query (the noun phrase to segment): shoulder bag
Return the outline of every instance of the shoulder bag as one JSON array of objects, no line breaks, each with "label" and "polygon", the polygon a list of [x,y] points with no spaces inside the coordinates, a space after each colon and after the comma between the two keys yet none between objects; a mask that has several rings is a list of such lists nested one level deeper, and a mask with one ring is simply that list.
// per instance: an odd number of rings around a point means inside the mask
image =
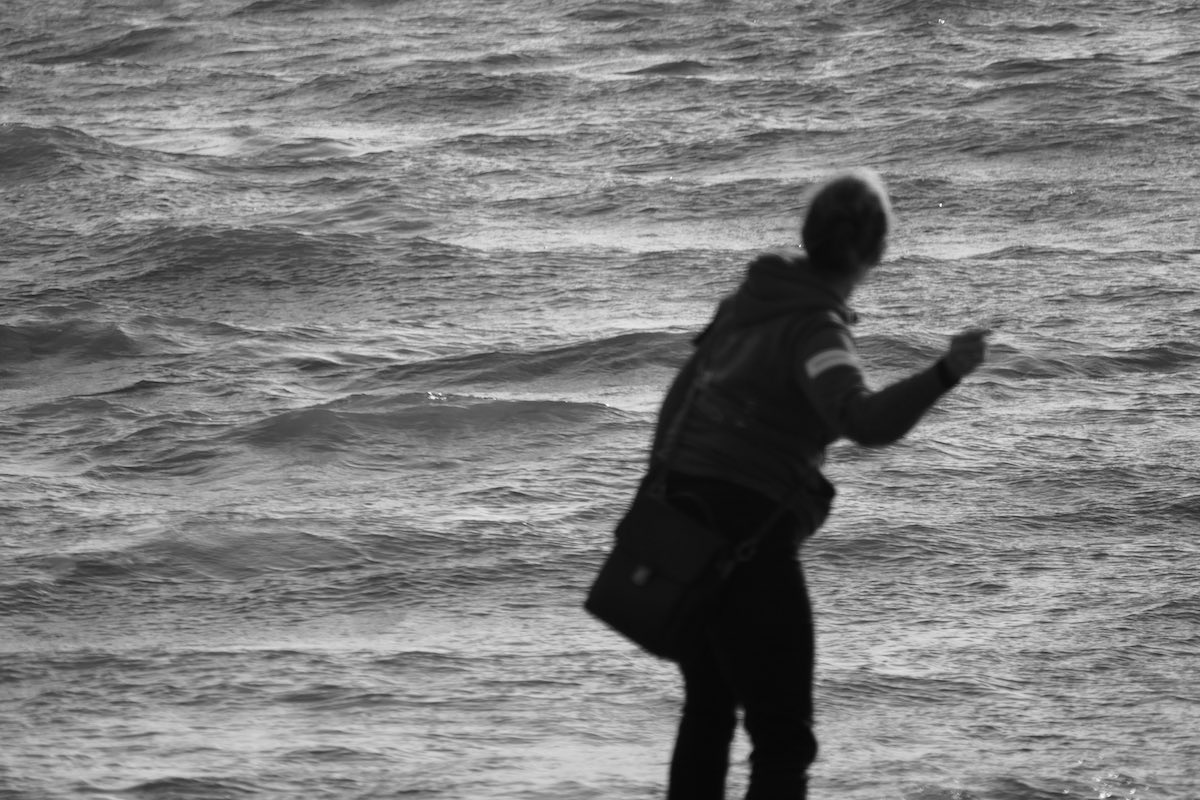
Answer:
[{"label": "shoulder bag", "polygon": [[640,488],[629,508],[616,527],[614,544],[590,588],[583,606],[588,612],[653,655],[676,661],[698,640],[723,584],[735,566],[751,558],[762,536],[780,516],[781,508],[752,536],[735,547],[724,536],[673,505],[667,497],[666,480],[670,459],[704,375],[699,369],[663,443],[660,462]]}]

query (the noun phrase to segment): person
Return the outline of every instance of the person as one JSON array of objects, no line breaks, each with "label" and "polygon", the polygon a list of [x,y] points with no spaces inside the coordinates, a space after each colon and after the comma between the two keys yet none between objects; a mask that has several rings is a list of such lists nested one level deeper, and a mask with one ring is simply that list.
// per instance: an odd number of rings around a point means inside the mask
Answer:
[{"label": "person", "polygon": [[868,447],[888,444],[902,438],[937,400],[985,360],[986,331],[973,328],[951,338],[944,354],[933,364],[876,392],[867,387],[849,328],[854,318],[846,302],[882,258],[892,217],[887,191],[877,173],[863,169],[835,176],[813,194],[801,230],[802,247],[767,251],[752,261],[740,286],[722,302],[665,396],[654,436],[649,476],[664,474],[668,501],[716,529],[747,556],[732,572],[703,631],[679,661],[685,697],[669,773],[668,800],[719,800],[723,797],[739,707],[751,746],[748,800],[797,800],[806,797],[807,772],[818,751],[812,728],[813,621],[799,557],[800,544],[820,527],[829,511],[835,491],[820,471],[827,446],[843,436]]}]

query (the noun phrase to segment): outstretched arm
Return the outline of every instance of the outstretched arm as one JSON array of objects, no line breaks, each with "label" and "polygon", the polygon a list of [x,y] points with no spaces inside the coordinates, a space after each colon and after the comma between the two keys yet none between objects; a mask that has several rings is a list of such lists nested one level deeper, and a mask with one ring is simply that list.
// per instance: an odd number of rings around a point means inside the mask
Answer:
[{"label": "outstretched arm", "polygon": [[953,337],[945,354],[933,365],[876,392],[868,390],[850,338],[843,332],[830,329],[819,334],[803,357],[801,380],[810,400],[827,425],[834,431],[860,444],[871,446],[889,444],[905,436],[941,396],[981,364],[986,354],[986,331],[970,330]]}]

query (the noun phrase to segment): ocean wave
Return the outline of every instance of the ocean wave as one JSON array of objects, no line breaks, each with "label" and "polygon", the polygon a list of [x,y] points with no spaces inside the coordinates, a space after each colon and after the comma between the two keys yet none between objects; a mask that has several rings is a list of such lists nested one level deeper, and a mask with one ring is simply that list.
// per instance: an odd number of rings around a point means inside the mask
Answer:
[{"label": "ocean wave", "polygon": [[506,400],[432,393],[415,393],[382,397],[370,395],[354,396],[322,406],[287,411],[250,423],[243,424],[222,435],[220,439],[259,447],[274,448],[283,446],[342,451],[353,447],[386,446],[390,448],[404,440],[435,441],[470,431],[476,441],[473,447],[480,447],[479,440],[509,437],[517,433],[527,437],[526,447],[533,446],[540,437],[554,437],[565,428],[594,423],[599,418],[615,416],[623,418],[623,413],[599,403],[552,400]]},{"label": "ocean wave", "polygon": [[492,72],[474,72],[443,68],[426,70],[389,81],[385,86],[356,92],[343,103],[342,110],[347,113],[361,113],[370,118],[385,116],[390,119],[397,113],[418,117],[436,117],[439,121],[485,114],[510,113],[531,107],[551,108],[568,90],[568,84],[576,80],[569,75],[556,73]]},{"label": "ocean wave", "polygon": [[1046,245],[1032,245],[1024,244],[1009,246],[995,250],[988,251],[972,257],[983,261],[1023,261],[1036,264],[1041,259],[1063,258],[1068,259],[1093,255],[1094,251],[1068,247],[1061,247]]},{"label": "ocean wave", "polygon": [[[194,777],[173,776],[144,782],[116,790],[115,793],[132,797],[138,800],[234,800],[240,797],[254,797],[261,796],[264,787],[238,778]],[[88,787],[93,791],[106,794],[113,793],[113,789],[101,789],[97,787]]]},{"label": "ocean wave", "polygon": [[230,12],[230,17],[248,16],[258,14],[277,14],[282,15],[299,14],[324,11],[343,12],[346,7],[372,9],[379,8],[392,9],[395,5],[395,0],[255,0]]},{"label": "ocean wave", "polygon": [[280,141],[264,149],[259,157],[261,159],[277,159],[290,165],[295,166],[314,161],[326,162],[351,159],[364,153],[362,148],[349,142],[329,137],[311,136]]},{"label": "ocean wave", "polygon": [[1102,379],[1133,374],[1172,373],[1188,371],[1200,364],[1200,346],[1188,341],[1176,341],[1163,344],[1097,353],[1064,353],[1046,354],[1015,349],[992,359],[982,373],[988,380],[1061,379],[1072,377]]},{"label": "ocean wave", "polygon": [[445,145],[469,154],[484,156],[502,152],[512,154],[544,154],[549,151],[566,151],[572,147],[570,135],[559,132],[539,134],[531,133],[516,134],[512,133],[498,133],[479,131],[471,131],[459,134],[445,141]]},{"label": "ocean wave", "polygon": [[[493,598],[490,603],[510,610],[551,606],[564,593],[577,594],[584,590],[584,581],[598,566],[597,556],[567,555],[541,547],[525,549],[520,541],[498,543],[493,540],[483,547],[468,549],[460,536],[445,536],[439,541],[439,553],[378,562],[363,567],[334,570],[276,587],[270,602],[286,600],[289,605],[326,604],[373,607],[383,604],[393,607],[412,608],[423,606],[442,607],[458,598]],[[546,553],[554,553],[553,561],[547,564]],[[535,532],[527,527],[522,530],[527,536]],[[519,593],[513,594],[513,586],[523,587]]]},{"label": "ocean wave", "polygon": [[0,326],[0,364],[24,362],[47,357],[62,355],[84,360],[131,357],[144,354],[159,343],[132,337],[118,323],[76,319],[54,322],[43,322]]},{"label": "ocean wave", "polygon": [[547,55],[539,51],[524,51],[520,52],[504,52],[488,53],[477,58],[474,62],[482,66],[506,71],[513,70],[526,71],[533,67],[548,64],[558,64],[562,61],[557,57]]},{"label": "ocean wave", "polygon": [[874,369],[901,370],[909,370],[926,367],[942,354],[946,341],[929,338],[920,339],[907,336],[900,336],[878,333],[859,335],[856,339],[856,346],[869,371]]},{"label": "ocean wave", "polygon": [[535,351],[495,351],[445,357],[388,366],[380,369],[361,383],[360,387],[391,386],[415,383],[441,387],[461,385],[516,385],[551,376],[565,380],[615,376],[648,367],[677,368],[690,352],[691,335],[672,332],[649,331],[628,333]]},{"label": "ocean wave", "polygon": [[[79,546],[11,558],[0,573],[0,614],[26,614],[39,609],[83,609],[117,601],[124,612],[143,604],[171,605],[217,612],[264,613],[277,622],[281,614],[303,616],[308,608],[400,606],[444,605],[448,598],[494,594],[512,607],[549,602],[556,593],[581,591],[583,576],[596,569],[596,554],[549,550],[528,521],[487,519],[468,535],[463,523],[417,527],[402,509],[377,525],[387,534],[340,536],[347,519],[310,514],[292,519],[242,514],[184,515],[157,525],[158,530],[121,534],[132,541],[124,546]],[[505,597],[513,583],[527,587],[520,598]],[[230,595],[230,583],[241,587]],[[548,562],[546,552],[558,553]]]},{"label": "ocean wave", "polygon": [[[62,356],[82,361],[134,358],[140,356],[192,352],[200,341],[241,341],[254,335],[250,329],[215,322],[168,315],[142,315],[116,320],[108,318],[112,313],[96,303],[79,302],[66,306],[36,306],[30,310],[31,320],[0,324],[0,364],[13,364]],[[152,379],[134,378],[130,382],[106,391],[136,391],[161,382]],[[297,335],[286,331],[279,336]]]},{"label": "ocean wave", "polygon": [[969,699],[977,699],[993,693],[986,678],[969,675],[938,674],[933,672],[925,675],[909,675],[885,672],[867,668],[862,668],[852,671],[828,671],[823,682],[823,688],[832,702],[854,706],[867,700],[874,706],[886,707],[893,704],[906,707],[957,706]]},{"label": "ocean wave", "polygon": [[[76,480],[114,486],[133,481],[141,485],[186,480],[195,484],[229,481],[237,476],[255,476],[267,461],[272,469],[321,464],[327,469],[359,473],[404,467],[420,472],[475,460],[498,444],[521,455],[539,447],[560,447],[569,435],[589,439],[645,424],[644,415],[592,400],[520,398],[425,392],[358,394],[311,406],[277,411],[240,411],[235,414],[221,414],[219,390],[198,380],[165,381],[141,380],[107,390],[8,409],[13,432],[37,443],[38,458],[52,459],[56,473]],[[160,412],[165,391],[211,408]]]},{"label": "ocean wave", "polygon": [[122,162],[135,152],[67,127],[41,127],[18,123],[0,123],[0,173],[7,181],[44,180],[94,172],[105,163]]},{"label": "ocean wave", "polygon": [[587,2],[580,8],[567,12],[566,16],[571,19],[589,22],[624,22],[644,19],[663,15],[672,11],[674,7],[670,3],[658,2],[649,2],[645,0],[601,0],[597,2]]},{"label": "ocean wave", "polygon": [[1092,28],[1068,21],[1038,23],[1034,22],[1010,22],[1001,26],[1000,30],[1021,35],[1040,35],[1055,36],[1067,34],[1079,34],[1089,32]]},{"label": "ocean wave", "polygon": [[[361,235],[398,234],[406,236],[435,228],[436,222],[428,213],[410,203],[408,196],[389,187],[368,197],[360,197],[338,205],[326,205],[289,212],[270,217],[269,224],[309,233],[331,232],[353,233]],[[335,182],[321,180],[311,187],[314,192],[319,192],[323,186],[328,186]],[[346,189],[357,193],[368,188],[360,184]]]},{"label": "ocean wave", "polygon": [[271,700],[276,703],[295,706],[301,706],[307,709],[326,711],[335,711],[365,707],[384,709],[399,706],[402,702],[400,697],[390,692],[366,690],[360,687],[331,684],[321,684],[283,691],[276,694]]},{"label": "ocean wave", "polygon": [[1112,351],[1100,355],[1085,357],[1082,361],[1087,367],[1087,374],[1094,377],[1106,377],[1113,374],[1130,373],[1168,373],[1189,370],[1200,364],[1200,344],[1193,341],[1169,340],[1159,344]]},{"label": "ocean wave", "polygon": [[900,525],[888,520],[870,520],[871,524],[858,525],[853,535],[822,536],[815,537],[811,544],[814,559],[829,569],[863,570],[865,566],[883,571],[904,572],[926,564],[939,563],[939,560],[971,559],[975,551],[975,544],[951,535],[934,526],[913,524]]},{"label": "ocean wave", "polygon": [[63,549],[50,553],[34,554],[16,558],[6,580],[0,581],[11,608],[22,600],[39,605],[94,585],[159,584],[170,586],[187,583],[237,581],[284,572],[318,572],[374,562],[370,552],[352,541],[315,530],[337,530],[338,521],[312,517],[297,519],[215,513],[195,518],[157,524],[153,530],[142,530],[124,547]]},{"label": "ocean wave", "polygon": [[345,280],[347,270],[363,262],[363,242],[356,234],[336,232],[308,233],[280,226],[230,227],[215,225],[176,226],[163,224],[148,231],[127,231],[112,235],[97,247],[98,267],[119,267],[122,274],[110,280],[141,287],[149,281],[186,283],[196,278],[219,284],[284,289],[300,284],[311,286],[338,283]]},{"label": "ocean wave", "polygon": [[334,73],[326,73],[302,80],[281,90],[275,90],[263,95],[263,101],[268,102],[290,101],[296,103],[301,103],[310,108],[333,108],[340,104],[348,96],[359,89],[361,78],[352,74]]},{"label": "ocean wave", "polygon": [[[1027,113],[1023,119],[1008,121],[1007,127],[1028,128],[1030,123],[1074,119],[1087,111],[1089,126],[1070,126],[1073,134],[1091,140],[1114,139],[1121,132],[1131,135],[1141,132],[1156,139],[1176,139],[1174,125],[1189,118],[1190,102],[1170,83],[1141,83],[1136,74],[1123,75],[1104,81],[1090,75],[1093,68],[1083,67],[1086,79],[1078,79],[1068,75],[1036,75],[1020,80],[992,81],[970,92],[963,100],[960,110],[973,116],[978,123],[985,123],[996,129],[995,120],[985,120],[982,115],[991,108],[1009,109],[1025,106]],[[1051,69],[1071,69],[1072,65],[1058,65]],[[1126,64],[1125,69],[1133,73],[1133,68]],[[1113,68],[1105,63],[1104,70]]]},{"label": "ocean wave", "polygon": [[232,17],[260,14],[292,14],[324,10],[336,5],[342,5],[342,0],[256,0],[229,12]]},{"label": "ocean wave", "polygon": [[60,41],[44,49],[35,49],[27,54],[27,58],[34,63],[47,65],[112,61],[137,63],[144,62],[158,63],[181,59],[207,48],[196,48],[197,43],[210,40],[201,29],[190,26],[178,26],[162,25],[117,32],[113,27],[94,29],[88,32],[101,40],[83,43],[74,40]]},{"label": "ocean wave", "polygon": [[[1107,776],[1095,778],[1091,781],[1040,778],[1036,776],[997,776],[989,779],[978,794],[956,787],[913,795],[911,800],[967,800],[974,798],[989,798],[993,800],[1086,800],[1095,796],[1115,798],[1122,797],[1131,798],[1136,796],[1136,789],[1128,794],[1122,789],[1119,795],[1115,787],[1107,786]],[[1053,734],[1043,734],[1039,744],[1043,745],[1049,739],[1055,738]]]},{"label": "ocean wave", "polygon": [[634,75],[677,76],[692,77],[712,72],[715,68],[701,61],[684,60],[665,62],[642,68],[628,71],[621,73],[627,75]]},{"label": "ocean wave", "polygon": [[[1026,58],[998,60],[982,66],[982,75],[994,78],[1006,78],[1016,76],[1043,75],[1052,74],[1092,64],[1093,58],[1083,58],[1066,57],[1062,58]],[[1110,57],[1101,60],[1112,60]]]},{"label": "ocean wave", "polygon": [[[575,191],[549,194],[534,192],[496,202],[498,208],[543,215],[560,220],[594,220],[604,217],[622,223],[650,219],[661,226],[678,221],[693,221],[704,226],[716,218],[748,217],[758,214],[769,217],[780,216],[780,208],[797,205],[800,193],[795,186],[780,186],[778,182],[754,175],[723,180],[699,179],[698,170],[713,159],[747,162],[788,148],[787,135],[771,133],[702,143],[681,142],[670,144],[648,141],[639,137],[618,132],[612,136],[612,146],[621,148],[627,157],[615,171],[625,178],[580,184]],[[570,134],[540,139],[519,137],[510,142],[510,153],[534,159],[547,152],[567,152],[576,147]],[[502,143],[485,134],[467,137],[460,143],[465,151],[489,152]],[[673,162],[679,173],[668,180],[648,180],[642,176],[658,171]],[[577,157],[582,162],[592,157],[581,151]]]}]

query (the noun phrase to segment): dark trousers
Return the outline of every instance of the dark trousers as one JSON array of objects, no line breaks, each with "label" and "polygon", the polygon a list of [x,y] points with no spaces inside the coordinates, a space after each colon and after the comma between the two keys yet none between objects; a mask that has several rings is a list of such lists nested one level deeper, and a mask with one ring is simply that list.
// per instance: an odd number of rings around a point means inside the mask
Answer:
[{"label": "dark trousers", "polygon": [[[686,696],[671,765],[668,800],[722,800],[739,707],[752,746],[750,782],[746,800],[805,800],[808,767],[816,757],[817,743],[812,732],[813,624],[805,583],[794,545],[796,519],[789,514],[776,519],[754,557],[735,569],[703,638],[693,652],[680,660]],[[668,490],[678,504],[710,522],[734,540],[744,539],[769,522],[777,508],[758,493],[720,481],[675,474],[668,480]]]}]

